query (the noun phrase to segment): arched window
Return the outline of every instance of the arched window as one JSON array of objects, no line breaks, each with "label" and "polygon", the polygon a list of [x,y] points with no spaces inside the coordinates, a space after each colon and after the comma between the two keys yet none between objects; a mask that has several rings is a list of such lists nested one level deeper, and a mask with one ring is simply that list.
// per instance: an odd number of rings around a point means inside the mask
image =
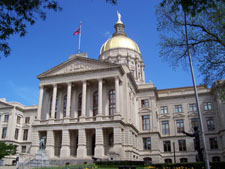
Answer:
[{"label": "arched window", "polygon": [[93,94],[93,116],[96,116],[98,113],[98,91],[95,91]]},{"label": "arched window", "polygon": [[67,99],[67,94],[65,94],[63,100],[63,117],[67,116],[66,115],[66,111]]},{"label": "arched window", "polygon": [[212,162],[220,162],[220,157],[218,156],[213,156],[212,158]]},{"label": "arched window", "polygon": [[165,159],[165,163],[172,163],[172,159]]},{"label": "arched window", "polygon": [[78,117],[81,116],[81,112],[82,104],[82,93],[80,93],[78,97]]},{"label": "arched window", "polygon": [[188,160],[187,158],[181,158],[180,161],[181,163],[185,163],[189,161]]},{"label": "arched window", "polygon": [[116,110],[116,104],[115,101],[116,100],[115,96],[116,98],[115,94],[115,90],[113,89],[109,91],[109,116],[113,116]]}]

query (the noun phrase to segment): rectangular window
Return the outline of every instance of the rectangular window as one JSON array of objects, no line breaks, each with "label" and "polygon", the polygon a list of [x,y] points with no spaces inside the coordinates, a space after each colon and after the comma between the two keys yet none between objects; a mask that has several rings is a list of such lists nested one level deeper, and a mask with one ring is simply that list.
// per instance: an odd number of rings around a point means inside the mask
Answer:
[{"label": "rectangular window", "polygon": [[7,123],[9,119],[9,115],[5,115],[4,118],[4,122],[6,122]]},{"label": "rectangular window", "polygon": [[149,107],[149,100],[148,99],[145,99],[141,100],[141,106],[142,108],[147,107]]},{"label": "rectangular window", "polygon": [[145,138],[143,138],[143,149],[146,150],[151,150],[151,138],[149,137]]},{"label": "rectangular window", "polygon": [[169,121],[162,121],[162,134],[165,135],[169,135],[170,134],[169,129]]},{"label": "rectangular window", "polygon": [[186,141],[184,140],[178,140],[179,147],[179,151],[186,151]]},{"label": "rectangular window", "polygon": [[24,153],[26,153],[26,146],[22,146],[21,152]]},{"label": "rectangular window", "polygon": [[30,123],[30,117],[25,117],[25,123],[28,124]]},{"label": "rectangular window", "polygon": [[15,130],[15,134],[14,137],[16,141],[18,138],[19,133],[19,129],[17,127]]},{"label": "rectangular window", "polygon": [[204,110],[211,110],[212,108],[211,102],[205,102],[204,105]]},{"label": "rectangular window", "polygon": [[7,131],[7,127],[3,127],[2,130],[2,139],[6,138]]},{"label": "rectangular window", "polygon": [[142,118],[142,129],[145,130],[150,130],[150,116],[148,115],[143,115]]},{"label": "rectangular window", "polygon": [[28,129],[24,129],[23,138],[23,140],[27,140],[28,138]]},{"label": "rectangular window", "polygon": [[161,106],[160,108],[161,114],[168,114],[168,107],[166,106]]},{"label": "rectangular window", "polygon": [[182,105],[175,105],[175,112],[177,113],[181,113],[182,111]]},{"label": "rectangular window", "polygon": [[20,124],[21,118],[20,116],[17,116],[17,124]]},{"label": "rectangular window", "polygon": [[191,104],[189,104],[189,112],[197,112],[197,108],[195,103]]},{"label": "rectangular window", "polygon": [[218,147],[217,138],[215,137],[211,138],[209,138],[210,146],[211,149],[218,149]]},{"label": "rectangular window", "polygon": [[184,130],[184,122],[181,118],[181,120],[176,120],[177,132],[178,133],[182,133]]},{"label": "rectangular window", "polygon": [[199,122],[198,118],[192,118],[191,121],[192,128],[197,127],[199,128]]},{"label": "rectangular window", "polygon": [[163,141],[164,152],[171,152],[171,146],[170,141]]},{"label": "rectangular window", "polygon": [[214,119],[213,117],[206,117],[206,121],[208,130],[211,131],[215,130],[215,126]]}]

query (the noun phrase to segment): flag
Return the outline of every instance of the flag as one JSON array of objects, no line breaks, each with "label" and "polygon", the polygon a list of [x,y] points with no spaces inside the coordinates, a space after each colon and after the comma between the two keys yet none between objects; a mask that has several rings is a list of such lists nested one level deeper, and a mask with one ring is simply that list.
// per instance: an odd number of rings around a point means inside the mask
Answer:
[{"label": "flag", "polygon": [[76,35],[80,34],[81,24],[80,24],[76,30],[73,34],[74,35]]}]

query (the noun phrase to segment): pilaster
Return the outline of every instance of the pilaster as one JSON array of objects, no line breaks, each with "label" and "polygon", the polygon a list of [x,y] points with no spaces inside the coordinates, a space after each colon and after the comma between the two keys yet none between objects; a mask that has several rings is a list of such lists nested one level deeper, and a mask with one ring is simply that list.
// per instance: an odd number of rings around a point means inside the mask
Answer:
[{"label": "pilaster", "polygon": [[85,129],[81,129],[79,130],[78,131],[78,146],[77,153],[77,157],[82,159],[86,157],[87,155],[86,139],[86,133]]},{"label": "pilaster", "polygon": [[104,149],[103,134],[103,129],[101,128],[96,128],[96,142],[94,155],[95,157],[100,158],[104,157]]},{"label": "pilaster", "polygon": [[32,134],[32,138],[31,142],[32,140],[31,153],[32,155],[36,154],[39,149],[39,142],[40,138],[39,140],[39,135],[38,131],[33,131]]},{"label": "pilaster", "polygon": [[69,131],[68,129],[64,129],[62,132],[62,145],[60,155],[61,158],[65,158],[70,156],[70,144]]},{"label": "pilaster", "polygon": [[50,158],[54,157],[54,135],[53,130],[48,130],[47,133],[47,138],[46,147],[46,151],[47,153]]}]

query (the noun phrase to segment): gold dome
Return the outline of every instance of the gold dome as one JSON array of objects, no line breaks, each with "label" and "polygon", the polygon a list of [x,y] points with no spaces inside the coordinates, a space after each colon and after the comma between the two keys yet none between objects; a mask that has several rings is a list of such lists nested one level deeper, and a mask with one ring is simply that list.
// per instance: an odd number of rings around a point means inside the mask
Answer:
[{"label": "gold dome", "polygon": [[131,39],[123,35],[116,35],[118,36],[114,36],[106,41],[102,46],[100,51],[100,55],[104,52],[110,49],[119,48],[124,48],[131,49],[139,53],[140,53],[140,51],[138,45]]}]

